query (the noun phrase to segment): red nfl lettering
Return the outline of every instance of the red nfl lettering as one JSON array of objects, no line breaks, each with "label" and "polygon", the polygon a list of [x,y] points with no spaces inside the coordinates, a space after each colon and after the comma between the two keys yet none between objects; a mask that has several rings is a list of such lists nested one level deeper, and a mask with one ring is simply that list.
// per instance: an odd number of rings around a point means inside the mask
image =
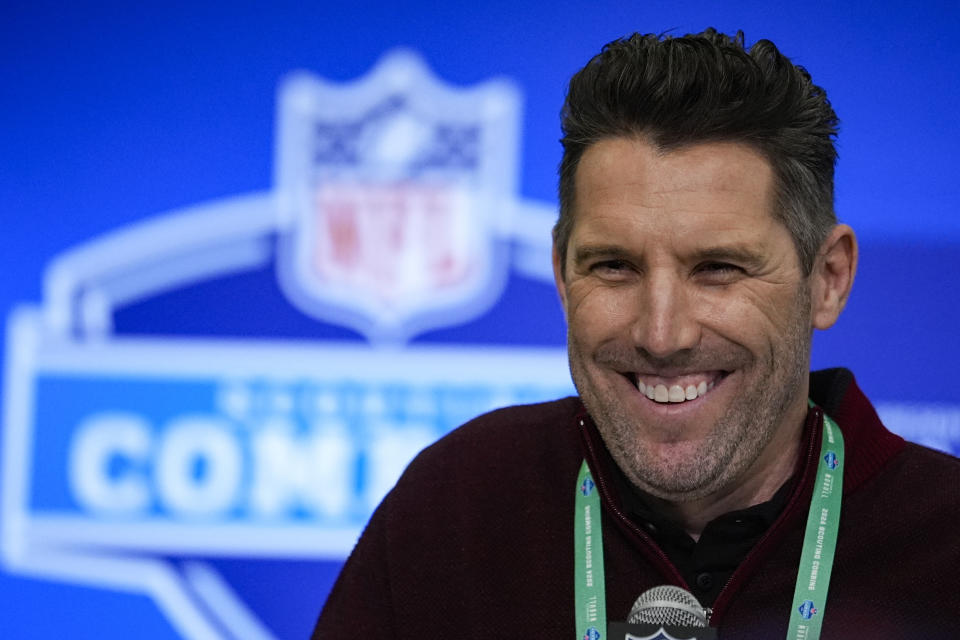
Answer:
[{"label": "red nfl lettering", "polygon": [[320,281],[353,288],[357,296],[369,296],[379,305],[393,307],[399,300],[462,284],[476,266],[467,235],[469,223],[462,196],[455,187],[402,182],[394,184],[326,183],[318,185],[315,199],[314,276]]}]

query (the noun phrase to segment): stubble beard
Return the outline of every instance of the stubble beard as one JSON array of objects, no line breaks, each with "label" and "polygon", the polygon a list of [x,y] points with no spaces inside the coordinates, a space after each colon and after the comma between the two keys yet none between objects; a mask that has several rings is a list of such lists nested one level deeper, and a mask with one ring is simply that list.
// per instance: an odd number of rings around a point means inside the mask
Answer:
[{"label": "stubble beard", "polygon": [[[625,412],[624,406],[611,387],[593,383],[584,362],[588,356],[580,348],[572,334],[568,335],[571,374],[583,401],[614,460],[637,487],[657,497],[674,502],[693,501],[722,491],[740,478],[757,460],[773,439],[788,413],[808,374],[811,339],[809,324],[810,295],[807,287],[800,284],[787,329],[772,350],[760,360],[740,345],[728,344],[716,360],[720,362],[736,361],[752,373],[748,388],[743,388],[703,441],[682,459],[672,456],[664,457],[642,437],[646,427]],[[710,359],[712,354],[701,354],[693,359]]]}]

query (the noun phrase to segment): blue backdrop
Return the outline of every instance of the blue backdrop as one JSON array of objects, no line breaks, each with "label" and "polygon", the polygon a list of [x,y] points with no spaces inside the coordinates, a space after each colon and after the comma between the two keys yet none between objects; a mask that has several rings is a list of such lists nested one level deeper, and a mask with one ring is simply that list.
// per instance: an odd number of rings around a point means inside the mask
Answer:
[{"label": "blue backdrop", "polygon": [[[835,328],[815,338],[814,366],[850,366],[893,430],[933,446],[960,452],[960,399],[950,363],[958,360],[956,260],[960,255],[960,190],[954,159],[960,140],[957,121],[960,15],[955,2],[875,3],[865,10],[835,3],[692,2],[407,3],[89,3],[7,2],[0,11],[0,217],[0,306],[7,321],[0,459],[1,635],[5,637],[152,638],[306,637],[344,557],[376,502],[417,449],[474,414],[492,406],[567,393],[562,319],[546,263],[560,149],[558,115],[568,77],[606,42],[631,32],[745,30],[747,42],[768,37],[824,87],[841,119],[836,211],[860,234],[861,267],[849,307]],[[364,213],[400,199],[406,213],[393,216],[405,240],[365,233]],[[449,251],[421,265],[423,249],[439,244]],[[330,236],[348,253],[323,253]]]}]

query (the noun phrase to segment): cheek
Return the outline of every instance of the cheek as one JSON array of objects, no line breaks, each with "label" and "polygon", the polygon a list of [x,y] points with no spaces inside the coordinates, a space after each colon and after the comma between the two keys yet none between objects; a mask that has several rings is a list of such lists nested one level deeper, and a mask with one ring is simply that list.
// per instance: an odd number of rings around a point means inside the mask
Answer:
[{"label": "cheek", "polygon": [[801,294],[795,287],[781,286],[765,287],[745,287],[738,291],[725,291],[701,296],[699,302],[703,311],[704,325],[734,341],[744,345],[758,345],[789,333],[799,323],[798,314],[804,313]]},{"label": "cheek", "polygon": [[610,287],[599,285],[571,287],[567,290],[567,318],[570,330],[582,335],[594,335],[599,338],[604,334],[619,331],[630,326],[635,321],[637,312],[636,302],[623,287]]}]

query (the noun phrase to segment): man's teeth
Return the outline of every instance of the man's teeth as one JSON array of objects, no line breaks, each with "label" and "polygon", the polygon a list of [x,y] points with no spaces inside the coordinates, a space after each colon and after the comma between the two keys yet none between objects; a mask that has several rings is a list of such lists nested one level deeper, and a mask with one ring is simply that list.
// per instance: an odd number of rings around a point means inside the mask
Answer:
[{"label": "man's teeth", "polygon": [[702,381],[697,385],[690,384],[685,387],[680,385],[675,385],[667,386],[663,384],[652,385],[646,385],[642,380],[638,380],[638,390],[652,400],[659,403],[678,403],[695,399],[706,394],[713,387],[714,383],[709,383]]}]

